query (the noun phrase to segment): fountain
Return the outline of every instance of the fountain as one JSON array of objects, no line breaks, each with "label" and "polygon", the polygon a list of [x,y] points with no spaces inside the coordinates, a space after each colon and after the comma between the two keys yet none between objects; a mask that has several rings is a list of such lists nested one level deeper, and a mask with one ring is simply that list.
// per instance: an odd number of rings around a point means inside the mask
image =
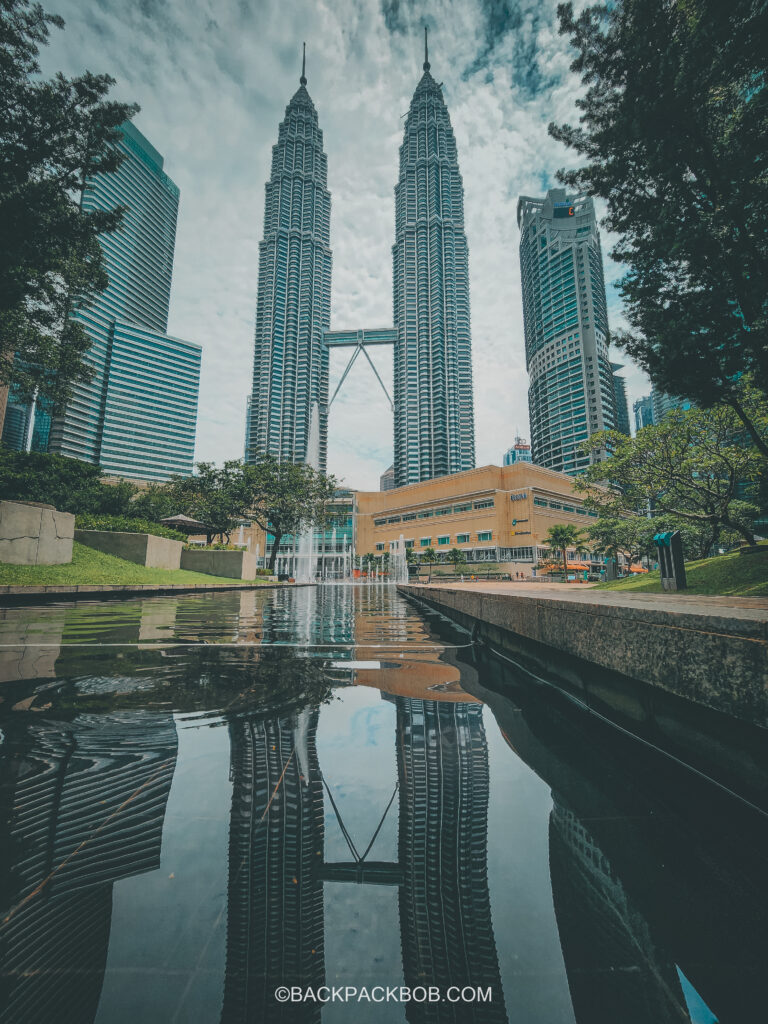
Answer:
[{"label": "fountain", "polygon": [[391,582],[398,583],[408,583],[408,567],[404,537],[401,532],[399,539],[390,547],[389,577]]},{"label": "fountain", "polygon": [[[311,525],[296,537],[294,544],[294,576],[297,582],[306,583],[315,582],[317,557],[315,528]],[[305,463],[315,470],[319,469],[319,408],[317,402],[313,402],[311,409],[310,424]]]}]

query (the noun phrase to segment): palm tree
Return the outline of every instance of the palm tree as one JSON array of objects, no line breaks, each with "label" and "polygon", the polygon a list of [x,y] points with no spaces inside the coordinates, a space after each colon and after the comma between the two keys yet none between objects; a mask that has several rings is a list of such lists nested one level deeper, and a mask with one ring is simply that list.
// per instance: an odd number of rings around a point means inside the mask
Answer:
[{"label": "palm tree", "polygon": [[429,571],[428,582],[431,582],[431,576],[432,566],[437,560],[437,555],[433,547],[428,547],[422,552],[421,556],[422,560],[428,563],[430,567]]},{"label": "palm tree", "polygon": [[449,560],[454,564],[454,572],[457,573],[459,564],[460,565],[466,564],[466,557],[464,551],[455,547],[449,552]]},{"label": "palm tree", "polygon": [[567,560],[567,549],[577,547],[583,543],[584,538],[576,526],[569,524],[557,524],[549,528],[545,541],[550,548],[560,550],[562,554],[565,582],[567,582],[568,569]]}]

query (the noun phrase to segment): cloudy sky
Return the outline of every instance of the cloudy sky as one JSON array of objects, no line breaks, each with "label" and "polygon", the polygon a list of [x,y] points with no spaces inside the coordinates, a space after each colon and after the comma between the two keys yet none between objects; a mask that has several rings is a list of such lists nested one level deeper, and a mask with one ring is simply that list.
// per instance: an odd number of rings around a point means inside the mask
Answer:
[{"label": "cloudy sky", "polygon": [[[574,120],[579,83],[569,70],[568,42],[556,32],[555,0],[45,0],[46,8],[65,17],[66,31],[55,31],[43,58],[44,72],[109,72],[117,81],[113,96],[142,105],[135,124],[165,156],[165,169],[181,189],[169,332],[204,346],[196,458],[215,461],[242,456],[246,399],[252,371],[252,340],[264,193],[277,126],[298,83],[302,40],[307,40],[307,86],[318,110],[328,159],[332,209],[331,240],[333,255],[332,328],[392,325],[391,246],[394,240],[394,189],[403,118],[421,73],[424,23],[429,24],[432,73],[442,84],[456,135],[463,178],[469,251],[478,464],[498,463],[518,432],[528,437],[527,394],[515,205],[520,194],[542,194],[574,157],[546,134],[548,121]],[[369,366],[360,358],[330,412],[328,468],[351,487],[378,489],[378,476],[392,462],[392,415]],[[629,402],[649,389],[643,374],[628,366]],[[391,353],[373,348],[372,355],[386,383],[392,379]],[[331,392],[349,358],[342,350],[331,357]],[[609,283],[609,315],[613,328],[621,325],[620,301]],[[615,281],[621,271],[607,256],[612,241],[603,233],[607,283]]]}]

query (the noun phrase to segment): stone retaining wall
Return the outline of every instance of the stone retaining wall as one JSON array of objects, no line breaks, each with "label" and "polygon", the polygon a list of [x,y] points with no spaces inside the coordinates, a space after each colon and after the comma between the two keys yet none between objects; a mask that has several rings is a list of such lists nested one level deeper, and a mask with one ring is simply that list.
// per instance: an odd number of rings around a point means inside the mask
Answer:
[{"label": "stone retaining wall", "polygon": [[255,555],[247,551],[243,551],[208,549],[183,550],[181,557],[181,568],[188,570],[227,578],[251,580],[256,579],[257,560]]},{"label": "stone retaining wall", "polygon": [[180,560],[183,546],[183,542],[149,534],[112,531],[75,530],[74,539],[89,547],[147,567],[175,570],[180,568]]},{"label": "stone retaining wall", "polygon": [[0,501],[0,562],[24,565],[47,565],[71,563],[72,557],[75,516],[71,514],[59,511],[48,505],[7,501]]},{"label": "stone retaining wall", "polygon": [[464,626],[478,629],[481,637],[502,647],[518,638],[541,646],[541,650],[558,652],[562,665],[571,657],[576,686],[590,685],[582,666],[590,664],[649,685],[763,728],[768,727],[768,611],[735,603],[731,609],[706,598],[671,609],[654,602],[611,601],[612,594],[582,592],[576,600],[565,597],[508,594],[402,584],[400,592],[419,598]]}]

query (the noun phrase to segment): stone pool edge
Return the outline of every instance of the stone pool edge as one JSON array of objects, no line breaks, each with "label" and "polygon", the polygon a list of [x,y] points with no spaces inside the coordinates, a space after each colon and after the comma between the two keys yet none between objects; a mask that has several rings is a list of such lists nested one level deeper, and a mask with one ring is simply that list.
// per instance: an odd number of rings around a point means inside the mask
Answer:
[{"label": "stone pool edge", "polygon": [[471,589],[437,585],[399,584],[399,592],[420,601],[475,632],[478,637],[502,649],[512,649],[520,639],[645,684],[761,728],[768,728],[768,608],[728,604],[712,599],[671,608],[669,599],[649,602],[612,601],[608,592],[599,595],[556,593],[504,593],[481,587]]}]

